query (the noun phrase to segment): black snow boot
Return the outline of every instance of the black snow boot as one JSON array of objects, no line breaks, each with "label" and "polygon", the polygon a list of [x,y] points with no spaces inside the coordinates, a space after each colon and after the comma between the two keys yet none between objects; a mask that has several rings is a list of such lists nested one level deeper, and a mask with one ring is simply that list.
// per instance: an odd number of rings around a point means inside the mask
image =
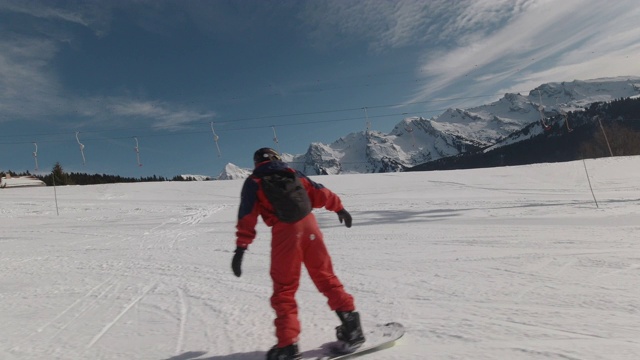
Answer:
[{"label": "black snow boot", "polygon": [[345,352],[353,351],[359,347],[365,342],[365,338],[363,332],[360,321],[359,313],[354,311],[350,312],[345,312],[335,311],[343,324],[337,327],[336,328],[336,335],[338,340],[343,342],[345,346]]},{"label": "black snow boot", "polygon": [[295,343],[282,348],[274,346],[267,352],[266,360],[301,360],[301,355],[299,351],[297,343]]}]

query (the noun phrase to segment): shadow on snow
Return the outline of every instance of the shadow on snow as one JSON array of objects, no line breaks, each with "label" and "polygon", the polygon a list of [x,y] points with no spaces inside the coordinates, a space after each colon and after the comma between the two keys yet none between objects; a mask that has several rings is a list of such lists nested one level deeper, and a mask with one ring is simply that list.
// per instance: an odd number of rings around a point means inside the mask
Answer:
[{"label": "shadow on snow", "polygon": [[[162,360],[250,360],[265,359],[267,352],[265,351],[255,351],[243,353],[239,353],[207,357],[199,357],[206,354],[206,351],[191,351]],[[335,342],[327,342],[318,348],[304,351],[302,353],[302,357],[305,358],[321,357],[327,353]]]}]

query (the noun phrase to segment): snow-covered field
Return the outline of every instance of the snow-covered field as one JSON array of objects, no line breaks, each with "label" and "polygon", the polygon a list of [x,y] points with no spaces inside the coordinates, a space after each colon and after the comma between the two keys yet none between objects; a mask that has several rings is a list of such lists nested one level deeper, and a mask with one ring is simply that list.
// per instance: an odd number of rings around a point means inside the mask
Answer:
[{"label": "snow-covered field", "polygon": [[[366,328],[380,322],[397,321],[404,323],[408,332],[395,347],[366,357],[372,359],[640,359],[640,157],[586,160],[599,209],[593,199],[582,162],[459,171],[328,176],[313,178],[338,193],[355,220],[351,230],[340,225],[334,213],[316,210],[338,275],[355,298]],[[0,189],[0,359],[195,359],[226,360],[263,359],[267,349],[275,343],[269,297],[269,230],[260,222],[258,237],[245,257],[242,278],[233,277],[230,267],[234,246],[234,228],[242,181],[183,182],[57,187],[59,216],[56,212],[53,187]],[[299,343],[304,351],[331,341],[338,321],[305,274],[298,294],[303,332]]]}]

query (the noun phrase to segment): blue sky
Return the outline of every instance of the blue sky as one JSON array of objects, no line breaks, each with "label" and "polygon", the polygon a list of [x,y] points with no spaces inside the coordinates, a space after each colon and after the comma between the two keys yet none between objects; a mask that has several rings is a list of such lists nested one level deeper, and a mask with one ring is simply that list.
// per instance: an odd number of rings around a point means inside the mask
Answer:
[{"label": "blue sky", "polygon": [[[228,162],[249,168],[254,150],[267,145],[292,154],[304,153],[311,142],[329,143],[352,132],[365,130],[368,117],[372,129],[387,132],[406,116],[433,117],[448,107],[464,108],[493,101],[506,92],[526,92],[542,83],[640,74],[640,3],[635,0],[481,0],[455,1],[309,0],[165,1],[161,0],[59,1],[0,0],[0,170],[48,172],[58,160],[66,171],[134,176],[193,174],[217,175]],[[40,171],[35,171],[35,146]],[[218,137],[219,154],[211,126]]]}]

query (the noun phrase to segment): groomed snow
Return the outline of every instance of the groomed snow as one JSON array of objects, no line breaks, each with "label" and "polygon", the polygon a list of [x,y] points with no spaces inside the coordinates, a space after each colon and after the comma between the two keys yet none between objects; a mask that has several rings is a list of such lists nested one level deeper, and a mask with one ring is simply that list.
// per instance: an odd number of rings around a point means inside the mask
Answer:
[{"label": "groomed snow", "polygon": [[[380,322],[397,321],[406,325],[407,333],[395,347],[366,357],[370,359],[640,359],[640,157],[586,160],[599,209],[591,196],[583,162],[458,171],[327,176],[313,178],[338,193],[355,220],[351,230],[339,224],[336,215],[323,210],[316,211],[338,275],[355,298],[366,328]],[[0,359],[187,359],[234,360],[262,359],[274,340],[270,298],[269,230],[260,222],[257,238],[245,257],[242,278],[235,278],[230,269],[241,181],[179,182],[57,187],[59,216],[56,212],[53,187],[0,189]],[[304,351],[331,341],[338,321],[305,274],[298,295],[303,332],[299,343]]]}]

